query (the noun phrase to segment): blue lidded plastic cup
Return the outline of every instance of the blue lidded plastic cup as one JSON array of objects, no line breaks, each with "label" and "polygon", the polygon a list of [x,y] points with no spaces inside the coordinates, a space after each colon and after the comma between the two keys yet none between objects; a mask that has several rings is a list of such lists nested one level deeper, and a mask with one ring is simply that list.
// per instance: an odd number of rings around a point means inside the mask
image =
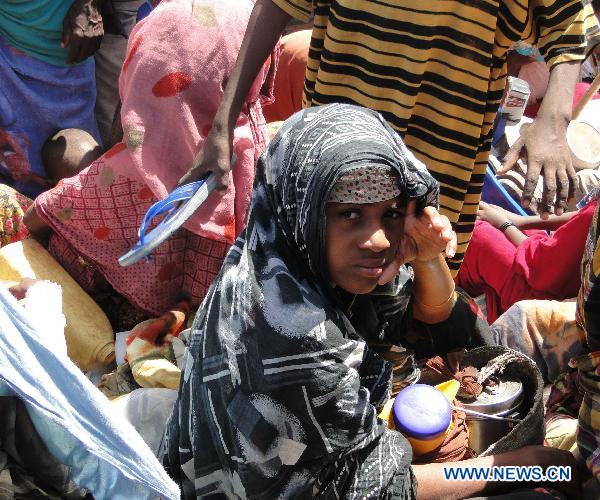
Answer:
[{"label": "blue lidded plastic cup", "polygon": [[392,412],[394,422],[396,429],[404,434],[410,442],[415,457],[428,453],[441,446],[451,426],[452,416],[452,410],[449,402],[442,392],[431,386],[423,384],[415,384],[405,388],[399,392],[394,401]]}]

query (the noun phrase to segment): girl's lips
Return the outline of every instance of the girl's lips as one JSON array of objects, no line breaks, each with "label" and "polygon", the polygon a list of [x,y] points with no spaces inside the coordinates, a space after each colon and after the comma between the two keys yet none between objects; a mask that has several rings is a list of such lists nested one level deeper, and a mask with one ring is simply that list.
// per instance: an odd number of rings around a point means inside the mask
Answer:
[{"label": "girl's lips", "polygon": [[383,273],[383,267],[370,267],[358,265],[355,268],[358,274],[366,278],[379,278]]}]

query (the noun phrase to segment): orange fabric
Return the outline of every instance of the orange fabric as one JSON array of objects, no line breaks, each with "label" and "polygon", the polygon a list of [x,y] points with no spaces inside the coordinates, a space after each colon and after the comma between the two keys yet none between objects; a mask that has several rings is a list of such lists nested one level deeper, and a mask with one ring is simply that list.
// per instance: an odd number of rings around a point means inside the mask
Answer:
[{"label": "orange fabric", "polygon": [[301,30],[283,37],[281,41],[281,50],[274,85],[274,103],[263,106],[263,112],[267,122],[283,121],[302,108],[302,98],[306,68],[311,37],[311,30]]}]

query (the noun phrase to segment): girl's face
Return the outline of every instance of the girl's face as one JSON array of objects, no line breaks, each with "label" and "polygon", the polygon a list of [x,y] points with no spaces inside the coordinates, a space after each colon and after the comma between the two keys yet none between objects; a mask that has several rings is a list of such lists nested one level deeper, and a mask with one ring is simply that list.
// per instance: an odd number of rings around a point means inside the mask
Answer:
[{"label": "girl's face", "polygon": [[368,204],[359,204],[330,202],[326,204],[326,253],[328,270],[332,284],[354,294],[365,294],[370,292],[376,287],[385,267],[394,259],[402,237],[406,206],[399,198]]}]

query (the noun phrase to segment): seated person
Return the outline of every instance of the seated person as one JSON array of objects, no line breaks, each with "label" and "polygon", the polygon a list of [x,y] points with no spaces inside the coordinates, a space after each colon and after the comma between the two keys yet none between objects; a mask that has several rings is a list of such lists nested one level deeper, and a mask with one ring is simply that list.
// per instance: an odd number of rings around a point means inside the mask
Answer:
[{"label": "seated person", "polygon": [[[66,129],[58,132],[46,140],[42,148],[42,159],[49,183],[54,187],[60,180],[74,176],[103,154],[101,147],[91,135],[82,129]],[[41,236],[46,236],[49,232],[49,228],[37,215],[30,199],[26,206],[21,205],[25,213],[21,215],[23,222],[21,233],[19,240],[31,233]],[[10,241],[19,241],[14,238]]]},{"label": "seated person", "polygon": [[[546,318],[559,317],[563,311],[568,311],[564,318],[570,320],[562,325],[556,322],[556,332],[544,330],[544,336],[538,340],[543,353],[542,363],[546,363],[552,374],[549,378],[553,383],[547,404],[546,425],[546,440],[550,445],[570,450],[583,458],[595,479],[585,485],[586,498],[597,498],[600,491],[600,467],[598,451],[600,447],[600,425],[596,417],[600,396],[600,387],[598,375],[600,343],[600,206],[596,206],[588,232],[581,263],[581,270],[576,273],[580,276],[581,286],[575,303],[561,303],[557,312],[557,303],[546,301],[532,301],[531,307],[523,307],[524,311],[543,308],[551,314],[534,311],[523,320],[523,329],[515,328],[517,321],[506,321],[506,314],[494,326],[502,322],[510,346],[533,344],[526,339],[535,335],[545,327],[543,323]],[[583,349],[579,346],[574,347],[572,341],[578,338],[583,339]],[[569,319],[571,306],[575,306],[572,320]],[[562,373],[557,377],[557,367]]]},{"label": "seated person", "polygon": [[581,267],[581,278],[582,284],[577,301],[577,321],[584,331],[586,340],[585,353],[576,359],[576,365],[579,376],[579,386],[583,392],[583,400],[579,413],[577,436],[578,449],[596,480],[600,482],[600,424],[597,417],[597,413],[600,402],[600,381],[598,376],[600,364],[600,208],[596,207],[586,244]]},{"label": "seated person", "polygon": [[[138,23],[132,32],[120,80],[122,100],[121,119],[123,130],[122,140],[78,174],[65,180],[36,199],[34,217],[29,221],[38,230],[45,225],[53,230],[49,246],[50,252],[93,298],[100,302],[99,295],[119,296],[136,309],[130,321],[120,327],[126,331],[146,317],[158,317],[176,303],[182,293],[189,296],[194,307],[199,305],[219,269],[227,249],[243,228],[252,188],[256,159],[264,146],[266,135],[259,103],[269,98],[262,89],[263,83],[272,77],[267,63],[246,99],[245,111],[240,115],[235,129],[232,154],[236,156],[236,166],[230,174],[229,189],[223,194],[213,193],[193,217],[154,253],[154,258],[123,268],[117,260],[138,242],[138,228],[152,203],[169,195],[189,167],[209,131],[222,94],[223,82],[232,70],[253,5],[252,1],[163,0],[148,17]],[[101,304],[114,324],[120,324],[113,306]]]},{"label": "seated person", "polygon": [[[385,343],[407,367],[413,355],[401,347],[411,316],[429,323],[442,322],[452,314],[454,285],[442,252],[452,256],[457,243],[448,219],[437,212],[438,186],[423,164],[416,160],[380,115],[356,106],[338,104],[310,108],[289,118],[260,159],[247,228],[227,255],[220,273],[196,317],[192,331],[178,400],[166,430],[164,463],[170,475],[181,485],[183,499],[215,495],[240,498],[347,497],[368,498],[466,498],[507,488],[507,483],[443,481],[442,464],[411,465],[411,448],[402,434],[388,429],[377,413],[389,398],[397,366],[384,360],[371,346]],[[479,466],[572,464],[570,453],[534,446],[495,456],[467,460],[460,463]],[[573,486],[563,482],[558,488]]]},{"label": "seated person", "polygon": [[[551,215],[546,221],[539,216],[521,216],[481,201],[478,217],[470,244],[456,279],[457,284],[473,297],[485,293],[488,319],[490,325],[505,311],[516,302],[528,299],[548,299],[561,300],[575,297],[581,284],[579,268],[584,249],[586,237],[597,202],[598,193],[578,212],[567,212],[560,216]],[[543,230],[527,235],[523,231],[531,229],[556,230],[551,236]]]},{"label": "seated person", "polygon": [[[38,0],[34,1],[0,1],[0,114],[0,136],[9,137],[12,148],[23,160],[9,165],[8,169],[0,168],[1,181],[27,196],[32,198],[48,188],[46,175],[41,158],[42,145],[48,136],[57,130],[72,127],[86,130],[99,140],[99,136],[94,113],[96,90],[94,75],[94,63],[90,56],[98,49],[103,33],[103,21],[98,9],[102,2],[97,0]],[[6,140],[0,137],[0,144]]]},{"label": "seated person", "polygon": [[102,153],[102,149],[93,137],[86,131],[79,129],[65,129],[56,133],[45,142],[42,148],[42,160],[49,179],[53,185],[57,184],[61,179],[72,177],[96,160]]}]

